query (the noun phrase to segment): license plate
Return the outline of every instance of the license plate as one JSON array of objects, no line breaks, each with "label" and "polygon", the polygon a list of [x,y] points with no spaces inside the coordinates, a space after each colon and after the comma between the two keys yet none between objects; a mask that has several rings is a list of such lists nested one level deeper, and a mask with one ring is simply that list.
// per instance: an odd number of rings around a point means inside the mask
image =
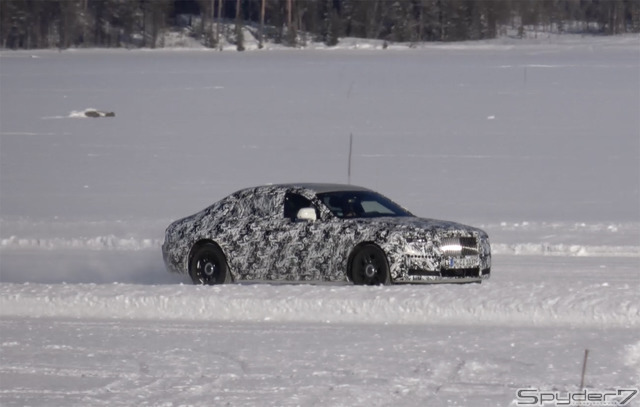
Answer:
[{"label": "license plate", "polygon": [[478,257],[467,257],[459,258],[449,257],[449,269],[458,269],[478,267],[479,265],[479,261]]}]

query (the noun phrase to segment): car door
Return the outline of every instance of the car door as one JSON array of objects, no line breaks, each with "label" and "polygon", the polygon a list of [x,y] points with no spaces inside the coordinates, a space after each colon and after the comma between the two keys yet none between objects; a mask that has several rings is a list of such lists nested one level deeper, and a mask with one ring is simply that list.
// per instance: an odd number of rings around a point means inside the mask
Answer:
[{"label": "car door", "polygon": [[282,219],[280,210],[282,201],[284,197],[284,191],[277,189],[266,188],[262,187],[248,192],[245,197],[240,197],[242,210],[236,214],[237,218],[235,222],[238,226],[234,239],[236,246],[232,258],[233,266],[241,280],[272,280],[277,278],[273,274],[273,264],[278,255],[277,245],[274,239],[274,231],[279,230]]},{"label": "car door", "polygon": [[[281,214],[281,222],[278,229],[273,231],[274,239],[278,245],[277,252],[280,254],[272,266],[280,280],[299,280],[306,281],[319,279],[318,270],[309,267],[307,260],[311,253],[309,247],[312,239],[309,235],[309,230],[313,228],[316,222],[298,219],[297,214],[301,208],[315,208],[309,199],[299,194],[288,191],[283,198]],[[316,209],[316,218],[319,214]]]},{"label": "car door", "polygon": [[[278,246],[275,252],[280,253],[273,264],[274,272],[280,280],[291,280],[314,281],[334,280],[336,264],[336,252],[339,241],[334,233],[336,229],[335,223],[323,217],[319,207],[320,203],[306,197],[294,191],[288,191],[283,199],[282,221],[277,229],[271,232],[275,235],[273,240]],[[303,208],[314,208],[317,216],[315,221],[297,219],[297,212]]]}]

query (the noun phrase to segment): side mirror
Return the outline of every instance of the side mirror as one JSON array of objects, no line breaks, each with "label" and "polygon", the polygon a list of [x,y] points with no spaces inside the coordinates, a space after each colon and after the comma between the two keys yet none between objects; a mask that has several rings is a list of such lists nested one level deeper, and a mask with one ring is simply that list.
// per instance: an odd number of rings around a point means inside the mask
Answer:
[{"label": "side mirror", "polygon": [[296,220],[314,221],[317,219],[316,214],[316,212],[314,208],[309,207],[307,208],[301,208],[298,212],[296,216]]}]

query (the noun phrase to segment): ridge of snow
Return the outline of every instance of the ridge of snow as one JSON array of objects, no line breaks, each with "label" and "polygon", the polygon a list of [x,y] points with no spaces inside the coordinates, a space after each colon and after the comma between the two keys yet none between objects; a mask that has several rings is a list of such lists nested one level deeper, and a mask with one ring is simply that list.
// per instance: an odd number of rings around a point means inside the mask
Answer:
[{"label": "ridge of snow", "polygon": [[[155,250],[160,248],[162,244],[162,239],[152,238],[122,237],[110,234],[101,236],[62,238],[64,237],[36,238],[21,237],[14,235],[0,240],[0,250],[66,250],[70,249],[103,250],[137,251],[142,250]],[[622,245],[591,245],[564,243],[556,244],[544,242],[533,242],[501,243],[491,243],[493,255],[508,255],[523,256],[528,255],[561,256],[606,257],[640,257],[640,246]]]},{"label": "ridge of snow", "polygon": [[491,243],[492,255],[532,255],[555,256],[572,256],[595,257],[640,257],[640,246],[604,246],[569,244],[552,244],[544,243],[531,242],[527,243]]},{"label": "ridge of snow", "polygon": [[[141,286],[115,283],[108,285],[85,284],[55,285],[21,284],[0,284],[0,316],[112,319],[140,319],[230,321],[259,321],[327,323],[412,324],[468,324],[523,326],[640,327],[640,304],[636,301],[638,286],[591,283],[572,288],[542,283],[533,286],[525,283],[459,285],[364,287],[333,285],[291,285],[243,284],[219,286]],[[615,291],[609,295],[604,292]]]},{"label": "ridge of snow", "polygon": [[152,249],[158,249],[163,244],[161,239],[148,238],[118,237],[111,234],[102,236],[69,238],[56,237],[50,238],[29,238],[19,237],[14,235],[0,240],[0,249],[58,250],[63,249],[113,250],[134,251]]}]

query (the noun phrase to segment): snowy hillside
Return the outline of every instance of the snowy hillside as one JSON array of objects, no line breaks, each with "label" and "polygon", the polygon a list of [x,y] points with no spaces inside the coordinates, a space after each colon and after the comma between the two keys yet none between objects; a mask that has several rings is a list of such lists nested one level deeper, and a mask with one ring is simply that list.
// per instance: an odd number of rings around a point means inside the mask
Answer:
[{"label": "snowy hillside", "polygon": [[[578,391],[585,349],[590,350],[584,385],[592,392],[639,386],[640,375],[640,36],[549,39],[519,43],[503,40],[381,49],[378,44],[345,39],[337,49],[271,49],[241,53],[203,50],[91,50],[0,53],[0,406],[194,405],[271,406],[517,406],[517,388],[534,388],[543,391]],[[494,258],[491,279],[480,284],[370,287],[336,284],[298,285],[245,284],[202,288],[164,270],[160,252],[165,226],[241,188],[272,182],[346,182],[349,134],[354,138],[352,182],[381,191],[420,216],[452,220],[480,227],[489,232]],[[86,117],[87,110],[114,112],[115,117]]]}]

